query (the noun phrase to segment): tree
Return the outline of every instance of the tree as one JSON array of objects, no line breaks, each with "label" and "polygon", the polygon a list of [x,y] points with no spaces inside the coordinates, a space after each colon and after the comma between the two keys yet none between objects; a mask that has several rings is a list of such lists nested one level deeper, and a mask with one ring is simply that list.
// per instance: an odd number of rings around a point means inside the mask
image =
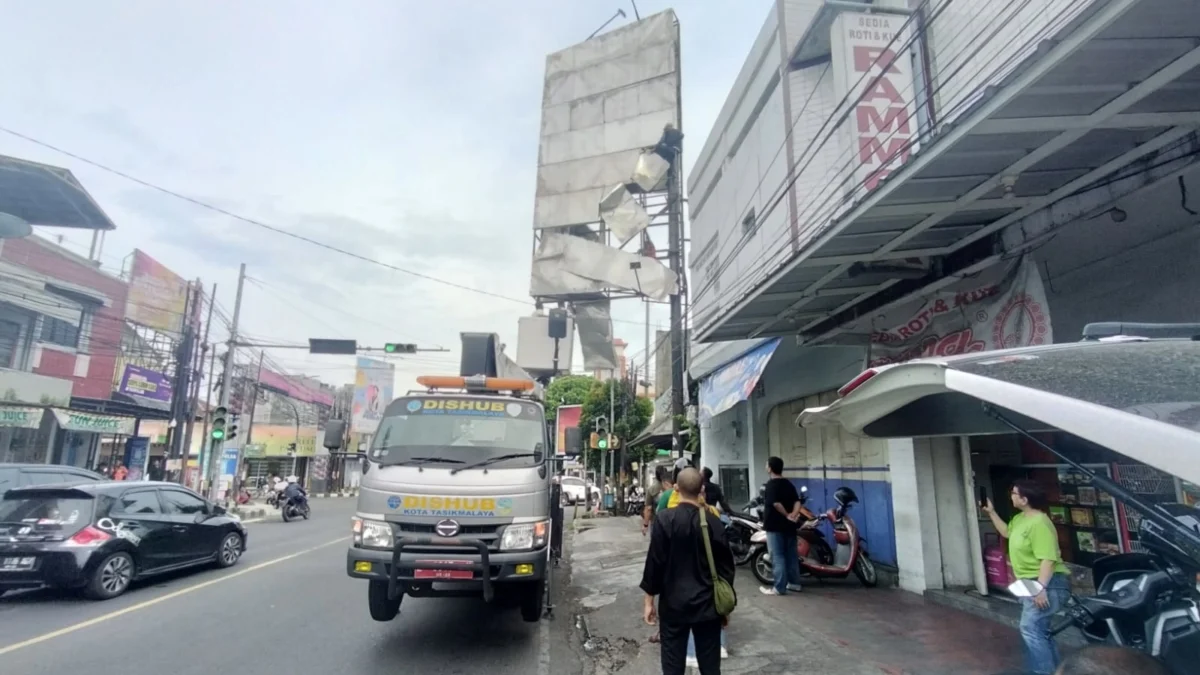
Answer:
[{"label": "tree", "polygon": [[[586,437],[596,431],[595,420],[600,417],[609,418],[608,431],[619,437],[624,444],[630,442],[646,429],[653,415],[654,407],[649,398],[636,396],[627,382],[610,380],[603,382],[593,380],[594,384],[583,401],[580,422],[580,429]],[[598,469],[602,452],[588,451],[589,468]],[[615,421],[613,417],[611,407],[615,409]]]},{"label": "tree", "polygon": [[557,410],[560,405],[579,405],[583,404],[588,393],[597,382],[593,377],[580,375],[566,375],[554,379],[546,389],[544,406],[547,421],[553,424],[557,419]]}]

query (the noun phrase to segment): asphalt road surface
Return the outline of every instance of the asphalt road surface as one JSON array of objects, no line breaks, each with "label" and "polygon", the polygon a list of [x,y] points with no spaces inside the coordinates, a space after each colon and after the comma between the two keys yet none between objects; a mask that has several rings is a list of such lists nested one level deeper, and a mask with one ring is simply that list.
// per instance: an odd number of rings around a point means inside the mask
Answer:
[{"label": "asphalt road surface", "polygon": [[348,578],[344,568],[354,499],[313,500],[313,519],[285,524],[273,513],[261,522],[249,523],[249,550],[237,565],[227,570],[208,570],[149,580],[116,599],[100,603],[48,591],[25,592],[0,599],[0,671],[7,675],[118,673],[125,675],[208,675],[224,672],[370,675],[403,672],[427,675],[488,672],[493,674],[568,675],[583,672],[568,638],[573,618],[567,610],[537,624],[523,623],[516,609],[499,609],[473,599],[405,599],[400,616],[388,624],[371,621],[366,608],[366,583]]}]

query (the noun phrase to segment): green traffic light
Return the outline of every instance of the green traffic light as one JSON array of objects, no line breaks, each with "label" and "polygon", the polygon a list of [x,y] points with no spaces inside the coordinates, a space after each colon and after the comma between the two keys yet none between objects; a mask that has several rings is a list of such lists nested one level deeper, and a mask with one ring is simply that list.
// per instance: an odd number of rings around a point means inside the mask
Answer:
[{"label": "green traffic light", "polygon": [[599,449],[607,449],[608,445],[607,439],[603,439],[603,438],[598,441],[597,445]]},{"label": "green traffic light", "polygon": [[211,436],[213,440],[221,440],[225,438],[225,429],[215,429],[211,431]]},{"label": "green traffic light", "polygon": [[389,343],[385,344],[384,351],[387,353],[394,353],[396,350],[396,345]]}]

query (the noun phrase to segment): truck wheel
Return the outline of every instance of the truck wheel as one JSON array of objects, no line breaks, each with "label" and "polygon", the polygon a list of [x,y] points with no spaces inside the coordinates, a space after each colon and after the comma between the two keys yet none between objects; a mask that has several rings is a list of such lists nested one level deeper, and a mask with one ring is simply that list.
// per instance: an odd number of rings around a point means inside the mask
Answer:
[{"label": "truck wheel", "polygon": [[525,584],[525,588],[521,589],[520,602],[520,608],[522,619],[526,622],[536,623],[541,620],[544,610],[545,580]]},{"label": "truck wheel", "polygon": [[368,587],[368,605],[371,618],[377,621],[386,622],[393,620],[398,614],[403,598],[403,594],[393,599],[388,599],[388,581],[370,581]]}]

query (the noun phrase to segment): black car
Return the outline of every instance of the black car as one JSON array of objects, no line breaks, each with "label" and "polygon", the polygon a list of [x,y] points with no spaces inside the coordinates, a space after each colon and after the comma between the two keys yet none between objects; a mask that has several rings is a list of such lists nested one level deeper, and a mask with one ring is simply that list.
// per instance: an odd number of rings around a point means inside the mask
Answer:
[{"label": "black car", "polygon": [[72,484],[36,486],[9,490],[0,501],[0,595],[10,590],[45,586],[80,589],[89,598],[103,600],[123,594],[133,580],[200,565],[233,566],[246,549],[247,531],[238,519],[196,494],[174,483],[106,481]]},{"label": "black car", "polygon": [[75,467],[49,464],[0,463],[0,500],[8,490],[20,487],[46,485],[53,485],[67,483],[74,484],[89,481],[102,481],[107,479],[101,474]]}]

